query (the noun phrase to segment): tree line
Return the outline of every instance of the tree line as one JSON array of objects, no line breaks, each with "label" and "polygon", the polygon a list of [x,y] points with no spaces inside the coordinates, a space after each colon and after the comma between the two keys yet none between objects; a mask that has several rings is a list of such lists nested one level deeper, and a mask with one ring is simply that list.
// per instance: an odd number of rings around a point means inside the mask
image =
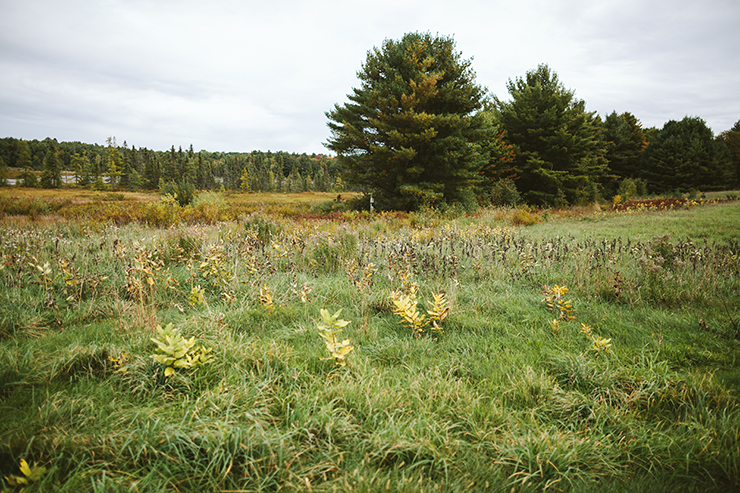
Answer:
[{"label": "tree line", "polygon": [[484,88],[476,83],[471,61],[462,58],[451,38],[410,32],[400,40],[389,40],[370,51],[358,75],[360,86],[352,89],[346,104],[337,104],[326,114],[331,135],[325,146],[337,153],[346,181],[373,194],[381,207],[410,209],[460,204],[467,208],[487,203],[510,204],[520,200],[533,205],[561,207],[592,202],[617,195],[656,194],[729,189],[740,186],[740,122],[716,137],[699,116],[668,122],[660,129],[643,127],[634,114],[613,112],[602,119],[561,83],[558,76],[546,63],[507,83],[508,100],[488,96]]},{"label": "tree line", "polygon": [[[344,186],[338,168],[338,161],[330,156],[317,154],[253,151],[249,153],[194,151],[192,145],[186,150],[172,146],[169,151],[158,151],[126,145],[118,145],[114,137],[108,138],[105,145],[76,142],[60,142],[51,138],[30,141],[10,137],[0,139],[0,181],[7,181],[9,167],[20,170],[17,179],[18,183],[26,186],[52,188],[73,184],[97,189],[144,190],[162,189],[166,184],[189,184],[201,190],[222,188],[256,192],[344,191]],[[70,172],[72,176],[63,180],[62,171]]]},{"label": "tree line", "polygon": [[0,138],[0,182],[6,181],[8,166],[21,169],[20,182],[27,186],[60,187],[63,183],[61,169],[72,171],[74,184],[96,188],[161,189],[176,183],[200,189],[224,188],[253,192],[342,191],[348,189],[372,194],[378,209],[412,209],[458,205],[470,209],[483,205],[514,205],[522,201],[532,205],[561,207],[584,204],[612,197],[740,188],[740,122],[715,137],[702,118],[691,116],[667,122],[662,128],[645,128],[633,113],[613,111],[602,119],[561,82],[557,74],[546,63],[507,83],[508,100],[489,95],[476,81],[471,60],[463,59],[452,38],[422,33],[408,33],[400,40],[388,40],[370,51],[358,75],[360,86],[351,90],[348,103],[338,104],[326,114],[331,135],[325,144],[337,157],[277,152],[226,153],[177,149],[159,151],[118,145],[112,136],[104,145]]}]

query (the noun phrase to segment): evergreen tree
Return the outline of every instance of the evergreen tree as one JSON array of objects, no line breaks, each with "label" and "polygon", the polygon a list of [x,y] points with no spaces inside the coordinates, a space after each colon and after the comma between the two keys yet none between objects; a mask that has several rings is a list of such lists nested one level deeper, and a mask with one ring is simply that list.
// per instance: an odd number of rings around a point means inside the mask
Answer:
[{"label": "evergreen tree", "polygon": [[592,112],[585,112],[585,102],[575,99],[574,92],[562,86],[557,75],[546,65],[540,65],[537,69],[526,73],[525,77],[507,82],[507,89],[512,97],[512,101],[502,101],[494,97],[496,115],[498,122],[506,132],[506,140],[513,145],[516,157],[514,169],[519,177],[516,183],[526,202],[533,204],[563,206],[568,204],[590,202],[597,198],[599,185],[607,173],[604,144],[602,140],[600,119]]},{"label": "evergreen tree", "polygon": [[725,144],[728,149],[732,163],[732,166],[734,174],[734,180],[731,181],[734,186],[740,186],[740,120],[737,121],[731,129],[723,132],[716,138]]},{"label": "evergreen tree", "polygon": [[685,192],[691,189],[711,190],[725,188],[731,184],[734,178],[730,156],[723,142],[714,139],[712,132],[700,117],[686,117],[680,121],[672,120],[666,123],[655,140],[650,142],[643,153],[641,178],[646,179],[650,193],[659,193],[676,191]]},{"label": "evergreen tree", "polygon": [[196,165],[196,186],[200,189],[204,189],[211,188],[208,183],[207,177],[210,173],[206,171],[202,155],[202,151],[197,154]]},{"label": "evergreen tree", "polygon": [[115,187],[118,183],[123,170],[123,160],[116,142],[115,137],[109,137],[107,140],[107,145],[105,165],[106,171],[109,177],[109,182],[111,186]]},{"label": "evergreen tree", "polygon": [[497,125],[494,111],[485,111],[484,115],[489,126],[493,129],[492,136],[484,147],[488,158],[486,165],[480,171],[481,182],[478,184],[476,193],[480,202],[485,204],[489,204],[494,193],[500,188],[502,180],[506,182],[509,188],[516,188],[514,181],[518,178],[514,166],[516,157],[513,145],[507,142],[505,137],[506,131]]},{"label": "evergreen tree", "polygon": [[0,154],[0,186],[4,186],[7,185],[8,174],[8,167],[6,163],[4,158]]},{"label": "evergreen tree", "polygon": [[144,174],[143,178],[145,187],[149,190],[154,190],[158,188],[161,175],[160,170],[160,163],[156,153],[150,153],[147,149],[145,152],[144,170]]},{"label": "evergreen tree", "polygon": [[5,138],[0,138],[0,157],[2,157],[8,167],[14,167],[17,159],[17,152],[18,140],[10,137]]},{"label": "evergreen tree", "polygon": [[240,180],[240,187],[243,193],[251,193],[249,169],[245,166],[241,175]]},{"label": "evergreen tree", "polygon": [[140,173],[134,168],[132,168],[127,178],[127,184],[126,186],[128,190],[135,191],[139,190],[142,188],[144,181]]},{"label": "evergreen tree", "polygon": [[35,187],[37,182],[35,174],[31,171],[32,165],[32,158],[30,148],[27,141],[20,140],[18,144],[18,158],[16,162],[16,166],[23,169],[23,171],[20,178],[23,185],[27,187]]},{"label": "evergreen tree", "polygon": [[196,185],[198,184],[198,161],[195,155],[191,157],[187,157],[184,166],[182,178],[182,181]]},{"label": "evergreen tree", "polygon": [[176,181],[179,182],[183,181],[186,173],[186,166],[187,160],[186,155],[183,151],[181,145],[178,150],[175,163],[176,175]]},{"label": "evergreen tree", "polygon": [[17,167],[24,169],[24,171],[30,169],[32,166],[32,159],[31,152],[27,141],[21,140],[18,145],[18,158],[16,164]]},{"label": "evergreen tree", "polygon": [[89,184],[90,162],[88,157],[86,151],[83,151],[82,155],[75,153],[72,157],[71,165],[74,176],[75,184],[84,186]]},{"label": "evergreen tree", "polygon": [[386,40],[381,47],[370,51],[358,75],[362,85],[348,96],[349,102],[326,113],[332,135],[325,146],[337,153],[345,170],[346,181],[374,194],[377,204],[386,208],[410,209],[443,203],[468,202],[479,179],[479,172],[486,159],[482,146],[489,136],[481,111],[485,89],[475,83],[475,76],[469,60],[463,60],[455,48],[453,38],[435,37],[429,34],[409,33],[399,41]]},{"label": "evergreen tree", "polygon": [[141,175],[138,170],[138,154],[134,145],[129,151],[126,147],[124,141],[124,145],[122,153],[123,163],[119,184],[122,187],[129,190],[138,190],[141,186]]},{"label": "evergreen tree", "polygon": [[44,159],[44,168],[41,175],[40,185],[44,188],[57,188],[62,184],[61,169],[61,162],[57,154],[57,150],[53,143],[50,142],[48,151]]},{"label": "evergreen tree", "polygon": [[630,113],[626,112],[620,115],[614,111],[605,118],[603,125],[604,129],[604,138],[607,142],[606,158],[611,171],[620,178],[637,178],[640,172],[640,153],[646,145],[646,136],[638,119]]},{"label": "evergreen tree", "polygon": [[163,163],[161,171],[160,179],[166,183],[175,183],[178,181],[177,160],[177,156],[176,151],[173,144],[168,155],[163,158]]}]

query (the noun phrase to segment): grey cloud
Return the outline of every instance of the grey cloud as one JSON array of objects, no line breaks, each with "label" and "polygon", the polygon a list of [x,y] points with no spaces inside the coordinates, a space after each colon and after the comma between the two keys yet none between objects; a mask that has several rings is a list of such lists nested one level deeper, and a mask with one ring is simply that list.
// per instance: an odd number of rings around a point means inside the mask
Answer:
[{"label": "grey cloud", "polygon": [[592,110],[602,113],[630,111],[647,125],[660,127],[667,119],[701,115],[716,132],[729,128],[740,116],[736,87],[740,87],[740,57],[736,49],[739,43],[740,8],[730,1],[684,2],[605,1],[444,2],[437,0],[402,2],[381,0],[372,4],[332,0],[313,2],[289,0],[279,2],[111,1],[105,2],[33,0],[0,5],[0,134],[24,138],[52,137],[101,143],[109,134],[138,146],[165,150],[173,144],[213,150],[248,151],[254,149],[325,153],[322,143],[329,137],[324,113],[360,83],[355,77],[369,49],[416,29],[454,37],[465,58],[472,58],[479,83],[506,100],[505,82],[547,62]]}]

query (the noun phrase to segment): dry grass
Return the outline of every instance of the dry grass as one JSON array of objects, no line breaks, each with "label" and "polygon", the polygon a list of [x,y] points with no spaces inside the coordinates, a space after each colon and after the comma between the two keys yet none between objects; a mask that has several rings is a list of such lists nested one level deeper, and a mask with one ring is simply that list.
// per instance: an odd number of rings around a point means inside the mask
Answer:
[{"label": "dry grass", "polygon": [[[81,204],[102,200],[111,200],[119,196],[125,201],[151,202],[159,200],[162,196],[155,192],[137,192],[119,191],[103,192],[77,188],[44,189],[38,188],[14,187],[2,187],[0,191],[0,196],[17,198],[69,199],[72,203]],[[273,205],[287,205],[298,204],[302,205],[336,199],[339,194],[331,192],[303,192],[299,193],[225,193],[228,202],[241,205]],[[342,200],[351,199],[359,194],[348,192],[341,194]]]},{"label": "dry grass", "polygon": [[248,194],[240,193],[230,193],[226,195],[230,203],[239,204],[251,204],[255,205],[264,204],[288,205],[297,204],[303,205],[318,202],[335,200],[339,194],[343,201],[354,197],[360,194],[349,192],[345,192],[340,194],[331,192],[301,192],[297,193],[252,193]]},{"label": "dry grass", "polygon": [[44,189],[40,188],[12,187],[4,187],[0,189],[0,196],[23,199],[39,198],[43,199],[66,200],[76,204],[81,204],[93,202],[101,200],[111,200],[119,196],[126,201],[152,202],[160,199],[160,195],[152,192],[103,192],[77,188]]}]

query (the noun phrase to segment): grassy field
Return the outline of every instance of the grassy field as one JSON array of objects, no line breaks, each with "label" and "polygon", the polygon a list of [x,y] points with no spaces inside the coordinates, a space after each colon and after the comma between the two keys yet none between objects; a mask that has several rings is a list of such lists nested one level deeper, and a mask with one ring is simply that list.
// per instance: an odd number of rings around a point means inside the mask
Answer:
[{"label": "grassy field", "polygon": [[105,492],[400,491],[404,492],[521,491],[740,491],[740,202],[618,213],[594,208],[563,211],[486,210],[474,215],[338,213],[330,205],[261,197],[255,210],[237,203],[257,197],[208,195],[189,208],[125,194],[90,198],[28,197],[28,208],[1,191],[0,238],[0,471],[9,492],[22,490],[11,483],[27,480],[26,491]]}]

